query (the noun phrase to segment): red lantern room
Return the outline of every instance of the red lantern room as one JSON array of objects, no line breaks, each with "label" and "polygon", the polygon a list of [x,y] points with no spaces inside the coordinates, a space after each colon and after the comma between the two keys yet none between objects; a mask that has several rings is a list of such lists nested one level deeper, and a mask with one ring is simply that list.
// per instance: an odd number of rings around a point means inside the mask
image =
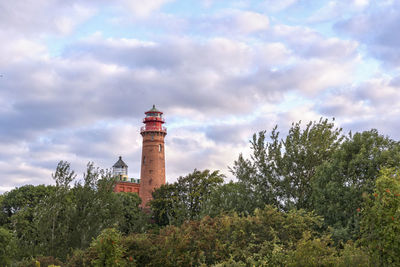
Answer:
[{"label": "red lantern room", "polygon": [[141,127],[141,133],[145,132],[161,132],[166,134],[166,128],[161,125],[165,123],[165,121],[162,116],[163,112],[160,111],[155,108],[155,105],[153,105],[152,109],[148,110],[150,111],[145,112],[146,117],[143,119],[143,123],[145,123],[145,126]]}]

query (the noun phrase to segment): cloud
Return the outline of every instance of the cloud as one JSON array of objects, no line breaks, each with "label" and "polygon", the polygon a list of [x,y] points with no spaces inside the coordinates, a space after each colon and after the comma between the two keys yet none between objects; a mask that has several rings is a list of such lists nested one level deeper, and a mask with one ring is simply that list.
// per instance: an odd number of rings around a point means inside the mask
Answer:
[{"label": "cloud", "polygon": [[205,35],[225,35],[231,37],[235,35],[244,36],[258,33],[267,30],[270,24],[268,16],[264,14],[257,12],[245,10],[231,9],[226,9],[214,14],[209,14],[188,19],[188,26],[190,30],[196,29],[199,32]]},{"label": "cloud", "polygon": [[[311,38],[292,40],[290,36],[299,29],[283,28],[276,34],[282,36],[290,46],[275,42],[253,45],[224,38],[214,38],[201,43],[187,38],[172,38],[155,42],[146,42],[133,39],[120,39],[104,38],[99,34],[70,46],[60,58],[50,58],[43,47],[33,42],[28,42],[19,49],[7,44],[3,53],[0,52],[0,58],[12,59],[4,66],[5,76],[1,81],[4,89],[1,93],[2,99],[9,99],[0,116],[1,124],[8,126],[1,129],[1,138],[5,140],[22,139],[33,140],[42,134],[55,129],[67,129],[96,123],[100,120],[110,120],[120,118],[140,118],[142,112],[153,103],[156,95],[160,105],[167,111],[177,105],[192,111],[201,110],[204,115],[229,113],[238,114],[251,111],[255,107],[270,102],[279,101],[286,92],[296,90],[310,96],[330,87],[341,86],[350,80],[353,67],[352,58],[335,56],[336,51],[345,51],[344,55],[354,56],[355,44],[334,39],[327,40],[310,32]],[[20,52],[24,47],[35,48],[34,56],[21,56]],[[304,59],[293,58],[294,48],[303,53]],[[306,50],[307,44],[315,41],[312,51]]]},{"label": "cloud", "polygon": [[262,3],[263,6],[268,10],[273,12],[277,12],[281,11],[290,7],[298,2],[298,0],[283,0],[279,1],[271,0],[264,0]]},{"label": "cloud", "polygon": [[50,1],[43,0],[33,1],[28,1],[16,0],[14,1],[2,1],[0,4],[0,12],[3,16],[0,16],[0,23],[4,32],[13,32],[22,35],[26,35],[30,36],[38,34],[44,34],[51,33],[64,35],[66,34],[70,34],[75,27],[95,14],[95,9],[82,2],[76,1],[62,1],[58,0]]},{"label": "cloud", "polygon": [[[177,38],[148,42],[132,39],[105,38],[100,35],[96,35],[71,45],[60,57],[50,57],[46,49],[36,42],[24,42],[15,48],[6,45],[0,57],[11,59],[7,65],[3,65],[5,75],[2,79],[1,101],[6,103],[0,108],[0,122],[2,126],[0,134],[0,145],[15,143],[15,155],[9,152],[3,154],[3,169],[7,170],[13,162],[19,167],[13,169],[14,184],[20,185],[29,181],[36,183],[43,181],[51,182],[49,175],[59,160],[69,160],[75,169],[82,171],[88,161],[93,161],[103,167],[109,167],[119,154],[126,158],[132,174],[137,176],[139,171],[140,137],[138,133],[143,112],[155,103],[163,110],[170,121],[171,130],[168,136],[168,177],[176,177],[197,168],[220,168],[229,164],[247,147],[246,140],[248,136],[270,124],[269,120],[252,119],[239,127],[232,121],[220,126],[218,121],[231,116],[241,116],[267,104],[282,100],[285,93],[294,90],[308,94],[322,90],[328,86],[339,86],[347,81],[348,70],[342,64],[340,68],[328,58],[296,60],[287,66],[287,60],[293,59],[293,52],[283,43],[275,42],[253,45],[224,38],[214,38],[200,43],[188,38]],[[32,47],[36,52],[18,57],[25,47]],[[181,136],[182,127],[194,125]],[[31,180],[26,176],[31,170],[32,174]],[[277,65],[282,67],[274,70]]]},{"label": "cloud", "polygon": [[273,27],[270,35],[265,38],[268,40],[279,40],[285,43],[287,47],[291,49],[297,56],[301,56],[307,58],[327,59],[333,61],[345,61],[354,59],[357,55],[358,44],[356,41],[339,39],[334,37],[325,37],[316,31],[306,27],[300,26],[291,26],[279,24]]},{"label": "cloud", "polygon": [[[397,28],[397,4],[389,1],[377,3],[360,0],[351,1],[349,9],[328,19],[330,12],[311,24],[305,17],[311,13],[294,14],[294,9],[301,10],[301,0],[265,1],[254,6],[242,1],[218,1],[207,7],[199,3],[189,14],[182,3],[164,0],[144,1],[48,1],[35,3],[18,1],[0,3],[0,11],[6,15],[1,17],[0,40],[3,44],[0,54],[0,168],[2,185],[0,191],[27,183],[51,183],[51,175],[59,160],[68,160],[79,175],[83,171],[88,160],[103,168],[109,168],[120,154],[128,164],[130,176],[139,177],[141,138],[139,133],[143,112],[155,104],[164,112],[167,121],[168,133],[166,138],[167,176],[170,182],[196,168],[220,169],[229,176],[227,166],[231,165],[240,152],[249,153],[248,141],[252,134],[261,130],[269,130],[277,123],[281,129],[287,129],[293,121],[318,120],[320,116],[337,117],[338,122],[347,129],[360,130],[374,127],[396,137],[400,108],[397,102],[400,78],[385,74],[379,69],[373,76],[359,78],[359,67],[368,65],[370,54],[395,68],[397,61],[397,37],[394,33]],[[347,39],[327,29],[340,18],[335,28],[348,35]],[[336,1],[336,8],[344,5],[345,1]],[[260,10],[268,10],[267,15]]]},{"label": "cloud", "polygon": [[145,1],[137,0],[121,0],[121,1],[123,5],[128,7],[130,10],[136,17],[143,18],[148,16],[153,12],[159,9],[164,5],[170,2],[172,2],[175,0],[149,0]]},{"label": "cloud", "polygon": [[400,99],[400,88],[396,82],[397,78],[385,78],[381,77],[372,79],[364,82],[358,85],[340,90],[333,91],[320,100],[317,109],[322,114],[326,116],[333,116],[337,118],[347,130],[358,131],[368,130],[372,128],[376,128],[393,138],[398,139],[400,136],[398,132],[393,126],[400,122],[400,109],[400,105],[397,100]]},{"label": "cloud", "polygon": [[235,17],[235,25],[234,25],[237,30],[241,32],[248,33],[264,30],[268,29],[269,23],[269,18],[264,15],[258,13],[247,11],[243,12],[239,12]]},{"label": "cloud", "polygon": [[385,67],[396,68],[400,62],[400,54],[398,48],[400,44],[400,38],[396,33],[400,26],[400,5],[398,1],[393,1],[393,2],[382,5],[376,4],[368,8],[368,12],[364,12],[355,16],[342,20],[335,25],[335,28],[339,31],[347,34],[366,46],[368,53],[382,62]]}]

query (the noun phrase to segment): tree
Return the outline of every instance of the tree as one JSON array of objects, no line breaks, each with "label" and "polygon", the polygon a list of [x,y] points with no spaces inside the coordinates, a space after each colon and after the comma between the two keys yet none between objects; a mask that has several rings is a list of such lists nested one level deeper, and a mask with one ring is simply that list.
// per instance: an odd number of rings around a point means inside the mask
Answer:
[{"label": "tree", "polygon": [[326,224],[334,228],[334,239],[344,239],[357,238],[359,233],[359,220],[357,209],[362,207],[363,195],[372,193],[374,189],[375,181],[382,167],[400,166],[400,144],[388,138],[378,134],[377,130],[370,130],[350,135],[336,152],[332,156],[330,160],[323,163],[318,169],[313,182],[313,197],[315,208],[318,214],[323,216]]},{"label": "tree", "polygon": [[172,184],[166,184],[154,190],[152,194],[153,198],[150,202],[151,211],[156,224],[162,226],[174,224],[180,224],[185,216],[183,213],[185,209],[178,197],[179,194],[176,183]]},{"label": "tree", "polygon": [[14,237],[12,233],[8,230],[1,227],[0,228],[0,265],[3,266],[8,266],[10,265],[14,255],[15,255],[16,246]]},{"label": "tree", "polygon": [[142,209],[138,206],[141,204],[141,200],[138,195],[139,194],[135,194],[129,193],[121,192],[116,195],[118,203],[118,208],[121,213],[118,220],[118,228],[123,234],[138,233],[143,232],[149,228],[149,215],[142,211]]},{"label": "tree", "polygon": [[35,186],[31,185],[26,185],[14,189],[6,193],[2,196],[1,206],[3,226],[15,232],[17,246],[16,257],[20,258],[35,255],[37,248],[37,242],[38,238],[37,233],[37,226],[34,222],[35,212],[36,208],[47,198],[54,193],[55,187],[42,185]]},{"label": "tree", "polygon": [[41,252],[54,257],[65,258],[71,246],[71,242],[70,242],[72,227],[70,227],[71,219],[73,212],[73,197],[69,186],[76,177],[76,175],[74,171],[70,169],[70,165],[68,162],[60,161],[57,166],[55,173],[52,176],[56,183],[54,194],[51,195],[42,202],[35,210],[34,224],[37,225],[37,246]]},{"label": "tree", "polygon": [[368,194],[365,206],[361,211],[362,218],[361,223],[361,229],[362,237],[361,241],[369,250],[373,262],[375,266],[400,266],[400,241],[398,236],[400,232],[400,172],[398,169],[390,168],[388,169],[382,169],[376,183],[375,189],[373,194]]},{"label": "tree", "polygon": [[[122,236],[120,232],[113,228],[109,228],[103,230],[99,236],[91,243],[90,249],[92,253],[96,255],[96,258],[91,261],[92,265],[96,267],[101,267],[116,266],[114,267],[122,266],[126,266],[127,262],[122,258],[125,253],[125,249],[121,243]],[[132,261],[129,266],[136,266]]]},{"label": "tree", "polygon": [[155,221],[161,225],[174,224],[180,224],[186,220],[191,220],[200,218],[200,214],[204,204],[211,194],[215,187],[223,183],[224,175],[220,174],[219,171],[210,172],[209,170],[199,171],[195,169],[193,172],[184,177],[179,177],[177,181],[171,185],[165,185],[157,189],[153,193],[153,199],[150,203],[151,209],[154,215]]},{"label": "tree", "polygon": [[255,206],[250,197],[249,198],[249,193],[246,188],[242,183],[232,182],[217,186],[210,195],[205,201],[201,212],[202,216],[208,215],[214,217],[222,214],[237,213],[243,215],[249,215],[254,210]]},{"label": "tree", "polygon": [[286,210],[293,208],[312,210],[311,191],[312,191],[311,182],[318,166],[329,159],[334,151],[339,147],[343,138],[341,132],[341,128],[335,128],[334,123],[322,118],[317,122],[309,122],[303,131],[301,128],[301,122],[293,123],[285,139],[280,139],[276,125],[273,129],[270,135],[271,142],[267,142],[266,138],[265,131],[254,134],[251,143],[252,154],[250,159],[244,159],[241,154],[231,170],[240,182],[245,185],[253,199],[253,203],[260,207],[266,204],[270,204],[279,206]]},{"label": "tree", "polygon": [[4,195],[0,195],[0,228],[1,226],[5,227],[8,222],[8,217],[5,211],[4,210],[3,201],[5,196]]},{"label": "tree", "polygon": [[76,176],[67,162],[60,162],[53,177],[56,183],[55,194],[48,198],[40,205],[36,211],[35,221],[38,226],[40,250],[48,255],[64,259],[71,250],[75,248],[87,248],[95,237],[99,235],[102,230],[117,224],[122,217],[122,211],[118,197],[113,191],[115,181],[110,172],[99,169],[94,167],[93,163],[88,163],[86,173],[84,174],[83,181],[76,181],[74,187],[70,186]]},{"label": "tree", "polygon": [[2,201],[0,202],[1,206],[1,211],[9,218],[10,218],[21,210],[32,209],[36,207],[42,200],[50,195],[54,192],[54,186],[50,186],[40,185],[36,186],[30,185],[26,185],[16,188],[2,195]]}]

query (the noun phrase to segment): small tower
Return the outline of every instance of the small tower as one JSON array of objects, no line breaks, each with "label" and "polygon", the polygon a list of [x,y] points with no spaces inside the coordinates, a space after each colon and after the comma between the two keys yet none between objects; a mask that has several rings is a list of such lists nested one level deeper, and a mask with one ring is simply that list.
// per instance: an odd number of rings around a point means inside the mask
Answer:
[{"label": "small tower", "polygon": [[128,176],[128,168],[127,164],[123,161],[121,155],[118,160],[113,166],[113,176],[117,178],[116,183],[114,188],[114,192],[130,192],[139,193],[140,185],[139,187],[140,180],[133,178],[129,179]]},{"label": "small tower", "polygon": [[156,187],[157,188],[166,183],[165,172],[165,158],[164,139],[167,133],[166,128],[162,126],[165,122],[165,121],[162,117],[163,112],[156,109],[154,104],[151,110],[144,112],[146,116],[142,122],[146,125],[141,128],[141,134],[143,138],[141,166],[140,187],[139,195],[142,200],[142,207],[145,207],[148,201],[152,199],[152,193]]},{"label": "small tower", "polygon": [[121,155],[118,160],[113,166],[113,175],[114,177],[118,177],[120,181],[127,181],[128,177],[128,168],[127,164],[123,161]]}]

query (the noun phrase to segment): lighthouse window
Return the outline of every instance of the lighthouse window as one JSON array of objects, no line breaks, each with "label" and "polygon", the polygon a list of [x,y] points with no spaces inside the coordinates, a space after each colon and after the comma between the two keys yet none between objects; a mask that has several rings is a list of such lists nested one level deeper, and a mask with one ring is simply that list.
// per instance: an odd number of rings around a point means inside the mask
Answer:
[{"label": "lighthouse window", "polygon": [[145,160],[146,160],[145,156],[143,156],[143,166],[145,164]]},{"label": "lighthouse window", "polygon": [[159,144],[159,152],[163,151],[162,150],[162,146],[163,145]]}]

